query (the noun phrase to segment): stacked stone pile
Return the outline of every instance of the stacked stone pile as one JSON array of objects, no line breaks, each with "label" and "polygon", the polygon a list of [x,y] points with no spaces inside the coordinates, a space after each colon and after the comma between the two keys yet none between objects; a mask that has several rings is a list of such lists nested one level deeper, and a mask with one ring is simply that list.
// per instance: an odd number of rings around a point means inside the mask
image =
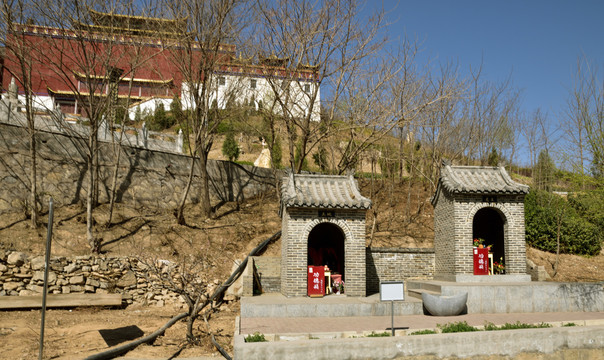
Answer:
[{"label": "stacked stone pile", "polygon": [[[121,293],[125,304],[137,304],[163,306],[167,304],[184,304],[182,298],[175,293],[169,291],[157,282],[157,278],[147,266],[134,258],[90,256],[66,257],[53,257],[50,262],[48,281],[48,294],[88,293]],[[45,256],[29,256],[22,252],[8,251],[0,253],[0,296],[29,296],[42,294],[43,289]],[[157,265],[160,270],[167,271],[168,267],[174,268],[175,264],[167,261],[162,261]],[[207,286],[216,287],[217,280]]]}]

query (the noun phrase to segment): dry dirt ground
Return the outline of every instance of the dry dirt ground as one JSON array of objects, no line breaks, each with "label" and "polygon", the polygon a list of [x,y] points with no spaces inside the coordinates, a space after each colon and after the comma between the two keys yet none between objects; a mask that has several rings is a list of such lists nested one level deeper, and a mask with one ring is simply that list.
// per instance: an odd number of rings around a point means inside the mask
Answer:
[{"label": "dry dirt ground", "polygon": [[[228,278],[236,260],[242,259],[257,245],[280,229],[281,222],[277,212],[278,200],[275,193],[239,204],[225,204],[217,209],[215,219],[202,221],[199,211],[194,205],[187,209],[187,225],[177,225],[172,211],[162,211],[155,209],[133,209],[120,206],[110,227],[104,226],[108,218],[108,206],[102,205],[95,211],[96,232],[103,240],[102,252],[109,256],[141,254],[175,260],[193,253],[202,254],[212,266],[207,274],[208,281],[223,282]],[[78,308],[70,310],[49,310],[46,317],[44,359],[80,359],[107,349],[108,345],[100,334],[100,330],[116,329],[136,326],[146,334],[155,331],[175,315],[184,312],[183,308],[130,306],[124,309]],[[41,314],[39,310],[26,311],[0,311],[0,359],[32,359],[38,356]],[[52,256],[85,255],[90,253],[85,237],[85,214],[81,206],[71,205],[54,208]],[[201,339],[199,344],[186,346],[178,357],[219,356],[207,335],[210,331],[222,347],[231,354],[235,319],[239,312],[239,302],[234,302],[222,307],[209,318],[209,332],[203,319],[196,320],[194,333]],[[16,250],[43,255],[46,241],[46,227],[32,231],[23,214],[14,213],[0,216],[0,251]],[[185,345],[185,322],[178,322],[152,345],[144,345],[129,353],[127,357],[152,358],[168,358]],[[265,250],[264,254],[275,255],[280,252],[280,242],[275,242]],[[48,220],[45,213],[44,224]]]},{"label": "dry dirt ground", "polygon": [[[134,209],[119,205],[110,226],[105,226],[108,219],[108,207],[102,204],[95,212],[96,232],[102,239],[102,251],[108,255],[151,254],[174,260],[194,252],[205,256],[212,265],[208,278],[223,282],[230,273],[235,260],[244,258],[251,249],[280,229],[281,223],[278,213],[278,199],[275,193],[238,204],[225,204],[217,209],[215,219],[202,221],[197,207],[189,206],[187,213],[187,225],[176,225],[172,211],[152,209]],[[106,330],[122,329],[121,341],[141,331],[147,334],[161,327],[173,316],[182,312],[182,308],[130,306],[124,309],[85,308],[49,310],[46,317],[44,359],[79,359],[108,349],[108,344],[101,334]],[[381,247],[432,247],[432,208],[429,202],[432,190],[420,184],[415,184],[360,180],[361,192],[372,199],[373,205],[367,216],[367,245]],[[209,320],[209,330],[201,318],[195,324],[195,334],[201,341],[196,345],[185,345],[185,322],[177,323],[151,345],[143,345],[127,354],[128,358],[168,358],[182,348],[179,357],[211,356],[221,357],[210,342],[209,333],[214,334],[218,343],[231,353],[235,318],[239,312],[239,303],[234,301],[213,314]],[[0,311],[0,359],[32,359],[38,356],[41,314],[39,310],[25,311]],[[71,205],[55,208],[52,256],[89,254],[85,233],[85,213],[82,206]],[[604,281],[604,255],[588,258],[566,255],[560,256],[557,272],[554,277],[555,255],[529,248],[528,255],[536,264],[544,266],[554,281]],[[18,250],[36,254],[44,254],[46,229],[31,230],[23,214],[13,213],[0,215],[0,251]],[[264,251],[266,255],[280,255],[280,241],[275,241]]]},{"label": "dry dirt ground", "polygon": [[[131,306],[125,309],[78,308],[70,310],[64,309],[59,310],[51,309],[47,311],[45,323],[44,359],[80,359],[107,350],[114,340],[121,343],[129,339],[153,332],[162,326],[174,315],[180,313],[182,309],[167,307],[145,307]],[[39,350],[41,315],[39,309],[29,311],[0,311],[0,359],[38,359]],[[219,356],[210,341],[204,320],[197,320],[195,333],[200,337],[200,344],[193,346],[187,346],[184,338],[186,323],[180,322],[171,327],[151,345],[142,345],[127,354],[129,358],[152,359],[167,359],[183,348],[178,357]],[[239,310],[238,303],[234,303],[228,309],[215,314],[209,319],[210,329],[216,340],[228,353],[232,354],[232,344],[235,318]],[[106,339],[100,334],[105,334]]]}]

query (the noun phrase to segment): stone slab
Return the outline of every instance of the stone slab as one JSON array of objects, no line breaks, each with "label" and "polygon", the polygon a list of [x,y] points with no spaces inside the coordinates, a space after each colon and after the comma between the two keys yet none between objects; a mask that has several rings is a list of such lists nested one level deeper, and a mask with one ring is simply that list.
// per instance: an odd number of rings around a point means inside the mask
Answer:
[{"label": "stone slab", "polygon": [[[122,303],[122,294],[48,294],[46,301],[47,308],[90,306],[120,306]],[[37,296],[0,296],[0,309],[13,309],[42,308],[42,295]]]},{"label": "stone slab", "polygon": [[[261,296],[251,297],[242,297],[241,302],[241,318],[274,317],[282,318],[293,317],[337,317],[360,316],[390,316],[392,305],[390,301],[381,302],[378,294],[366,297],[327,296],[323,298],[287,298],[280,294],[266,294]],[[421,300],[406,296],[404,301],[394,301],[394,315],[408,315],[423,314],[423,308]]]},{"label": "stone slab", "polygon": [[498,283],[521,282],[531,282],[531,275],[521,274],[497,275],[482,275],[460,274],[454,275],[436,275],[434,280],[451,282],[468,283]]}]

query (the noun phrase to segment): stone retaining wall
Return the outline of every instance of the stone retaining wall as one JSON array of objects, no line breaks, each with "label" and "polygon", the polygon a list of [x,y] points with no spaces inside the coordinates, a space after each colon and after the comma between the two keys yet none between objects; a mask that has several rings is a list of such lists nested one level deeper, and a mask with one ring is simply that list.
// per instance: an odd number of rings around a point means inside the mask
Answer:
[{"label": "stone retaining wall", "polygon": [[280,272],[281,274],[281,257],[264,257],[258,256],[250,258],[256,267],[260,280],[263,292],[272,293],[277,293],[281,291]]},{"label": "stone retaining wall", "polygon": [[[191,164],[191,157],[182,155],[133,147],[123,146],[118,148],[121,153],[117,180],[116,201],[139,208],[145,206],[171,209],[178,205],[188,180]],[[82,203],[86,200],[86,192],[89,175],[86,159],[86,139],[57,133],[38,131],[37,136],[37,153],[38,191],[44,199],[43,207],[47,205],[46,196],[52,196],[55,206]],[[25,210],[28,203],[31,161],[29,153],[29,139],[25,128],[0,123],[0,214],[13,211]],[[214,201],[241,201],[268,191],[275,188],[275,177],[272,169],[261,168],[224,161],[208,160],[207,168],[210,178],[210,192]],[[100,203],[108,202],[112,181],[115,160],[114,149],[111,143],[101,143],[98,162],[99,198]],[[188,203],[199,203],[199,161],[196,160],[193,183],[188,194]]]},{"label": "stone retaining wall", "polygon": [[[50,262],[48,282],[48,293],[53,294],[86,293],[122,293],[124,303],[129,305],[134,303],[144,305],[184,304],[180,296],[161,287],[159,283],[148,280],[153,274],[147,270],[147,266],[134,258],[126,257],[79,256],[74,258],[58,257],[53,257]],[[44,269],[45,256],[35,256],[31,257],[21,252],[0,252],[0,296],[22,296],[39,295],[43,292]],[[174,264],[167,262],[159,263],[159,269],[166,269]],[[218,285],[214,282],[207,286],[213,289]]]}]

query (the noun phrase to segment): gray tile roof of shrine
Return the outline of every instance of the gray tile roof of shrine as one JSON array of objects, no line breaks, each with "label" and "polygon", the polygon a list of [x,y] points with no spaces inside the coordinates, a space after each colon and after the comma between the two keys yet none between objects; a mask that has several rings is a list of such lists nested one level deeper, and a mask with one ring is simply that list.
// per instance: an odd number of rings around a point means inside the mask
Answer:
[{"label": "gray tile roof of shrine", "polygon": [[529,186],[513,181],[507,172],[503,167],[477,166],[458,166],[446,165],[441,168],[441,172],[438,187],[441,187],[450,193],[459,194],[527,194],[529,190]]},{"label": "gray tile roof of shrine", "polygon": [[345,176],[302,174],[291,174],[283,179],[282,189],[282,207],[326,208],[327,209],[370,209],[372,204],[371,200],[361,195],[356,181],[352,175]]}]

